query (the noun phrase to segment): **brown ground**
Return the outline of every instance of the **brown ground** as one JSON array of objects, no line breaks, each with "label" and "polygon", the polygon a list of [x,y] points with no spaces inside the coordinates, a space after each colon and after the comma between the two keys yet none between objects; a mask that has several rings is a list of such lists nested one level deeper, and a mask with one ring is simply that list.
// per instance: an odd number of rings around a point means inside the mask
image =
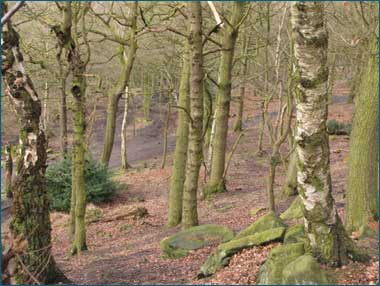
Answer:
[{"label": "brown ground", "polygon": [[[208,279],[197,281],[196,276],[199,269],[215,246],[193,251],[185,258],[170,260],[162,258],[159,243],[161,239],[176,232],[179,228],[169,229],[165,227],[167,212],[167,199],[171,170],[171,157],[165,169],[159,169],[162,151],[162,124],[157,123],[160,116],[152,113],[153,122],[138,130],[137,136],[128,141],[129,158],[134,168],[126,174],[118,174],[116,179],[128,185],[127,189],[118,191],[113,203],[101,205],[105,215],[125,205],[143,206],[148,209],[149,216],[140,220],[133,219],[109,222],[90,223],[87,228],[88,251],[83,252],[80,256],[72,257],[68,255],[69,243],[67,232],[68,215],[59,213],[52,214],[53,230],[53,247],[54,257],[65,274],[76,283],[85,284],[110,283],[142,283],[146,284],[169,283],[231,283],[254,284],[257,271],[272,245],[245,250],[233,257],[229,266]],[[250,217],[249,210],[266,204],[265,180],[267,173],[267,158],[256,156],[258,135],[259,103],[256,98],[247,98],[245,114],[250,119],[246,121],[247,127],[252,127],[243,138],[233,158],[229,171],[227,181],[228,192],[218,195],[211,201],[199,201],[199,219],[201,224],[210,223],[225,225],[236,231],[241,230],[257,219],[262,213],[255,217]],[[346,185],[349,138],[345,136],[330,136],[331,154],[331,167],[333,188],[339,211],[343,216],[344,196]],[[376,283],[378,263],[374,261],[367,265],[354,263],[336,270],[337,283],[361,284]],[[329,117],[341,121],[347,122],[351,120],[353,106],[346,103],[348,90],[343,84],[337,84],[335,92],[334,103],[330,108]],[[275,188],[278,212],[284,211],[292,200],[283,201],[279,200],[284,171],[283,167],[279,165]],[[93,138],[93,149],[96,156],[100,153],[104,124],[100,119]],[[114,167],[119,165],[119,143],[116,142],[110,165]],[[377,242],[368,240],[364,242],[376,257],[377,251]],[[237,135],[230,132],[229,145],[232,145]],[[174,135],[172,131],[170,142],[174,142]],[[265,139],[266,151],[270,151]],[[200,183],[203,185],[203,169]],[[274,104],[270,111],[276,110]]]}]

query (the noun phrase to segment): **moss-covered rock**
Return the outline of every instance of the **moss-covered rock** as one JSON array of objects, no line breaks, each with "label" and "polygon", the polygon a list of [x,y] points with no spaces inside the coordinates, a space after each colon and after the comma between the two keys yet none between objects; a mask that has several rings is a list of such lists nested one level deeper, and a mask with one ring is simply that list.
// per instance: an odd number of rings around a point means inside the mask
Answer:
[{"label": "moss-covered rock", "polygon": [[281,240],[285,232],[285,227],[278,227],[254,234],[255,235],[246,236],[239,239],[234,239],[226,243],[219,245],[217,249],[210,255],[202,267],[198,276],[200,278],[206,277],[211,275],[215,273],[215,272],[228,264],[231,256],[243,249],[267,243],[272,241]]},{"label": "moss-covered rock", "polygon": [[211,224],[204,225],[193,227],[179,232],[171,236],[164,239],[160,242],[160,246],[163,252],[165,257],[170,258],[177,258],[182,257],[187,255],[188,251],[201,248],[215,243],[226,242],[230,240],[234,237],[233,231],[225,227]]},{"label": "moss-covered rock", "polygon": [[304,225],[298,224],[300,225],[295,225],[291,227],[288,228],[285,234],[284,241],[285,244],[300,242],[304,242],[306,238],[305,233]]},{"label": "moss-covered rock", "polygon": [[272,249],[265,263],[261,266],[258,277],[258,284],[266,285],[269,284],[282,284],[282,273],[284,269],[287,265],[295,260],[299,257],[304,254],[304,243],[294,243],[292,244],[286,244],[278,246]]},{"label": "moss-covered rock", "polygon": [[282,272],[282,284],[291,285],[312,285],[331,284],[330,279],[326,271],[322,269],[317,261],[309,254],[306,254],[299,257],[292,262],[285,266]]},{"label": "moss-covered rock", "polygon": [[299,219],[303,217],[303,209],[304,207],[301,199],[298,195],[294,200],[290,206],[285,212],[280,215],[280,218],[284,220],[288,220]]},{"label": "moss-covered rock", "polygon": [[235,239],[238,239],[247,236],[251,235],[268,230],[274,228],[282,227],[286,227],[286,225],[281,218],[280,218],[273,212],[269,212],[269,213],[265,215],[252,224],[247,228],[238,233]]}]

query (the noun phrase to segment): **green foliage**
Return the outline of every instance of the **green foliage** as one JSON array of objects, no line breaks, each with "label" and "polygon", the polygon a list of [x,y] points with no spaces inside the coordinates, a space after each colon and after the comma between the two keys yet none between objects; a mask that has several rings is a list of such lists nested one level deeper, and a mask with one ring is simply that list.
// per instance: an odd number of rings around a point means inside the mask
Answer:
[{"label": "green foliage", "polygon": [[331,135],[350,135],[352,128],[352,124],[350,123],[347,124],[339,122],[334,119],[332,120],[328,120],[327,123],[327,133]]},{"label": "green foliage", "polygon": [[[72,178],[71,175],[72,167],[71,160],[71,156],[67,156],[66,158],[48,167],[46,173],[47,188],[48,192],[51,197],[51,202],[50,207],[52,210],[68,212],[70,209],[71,187]],[[99,164],[94,160],[90,158],[86,158],[85,163],[85,179],[86,199],[87,203],[94,203],[94,204],[102,202],[109,201],[111,197],[116,189],[116,184],[111,181],[109,172],[107,167]]]}]

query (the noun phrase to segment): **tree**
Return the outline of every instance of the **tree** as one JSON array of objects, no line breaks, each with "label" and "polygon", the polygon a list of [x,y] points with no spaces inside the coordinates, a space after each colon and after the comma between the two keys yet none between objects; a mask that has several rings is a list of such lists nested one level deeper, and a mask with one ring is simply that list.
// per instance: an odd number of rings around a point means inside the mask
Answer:
[{"label": "tree", "polygon": [[121,159],[122,163],[121,166],[122,170],[126,170],[131,167],[128,162],[127,151],[127,145],[126,147],[127,141],[127,123],[129,107],[130,96],[129,95],[129,88],[130,87],[126,86],[125,91],[125,96],[124,101],[125,99],[124,107],[123,118],[121,130]]},{"label": "tree", "polygon": [[378,164],[376,159],[378,156],[378,147],[376,143],[378,138],[378,42],[377,37],[372,37],[370,45],[368,65],[363,74],[360,86],[359,93],[355,98],[355,110],[353,122],[353,127],[350,138],[350,149],[348,183],[348,187],[346,199],[346,228],[350,231],[358,230],[361,226],[366,226],[370,220],[378,218]]},{"label": "tree", "polygon": [[[86,147],[85,137],[86,129],[86,113],[85,104],[86,82],[85,71],[90,59],[90,52],[87,37],[86,21],[85,19],[90,7],[90,3],[76,3],[76,6],[70,2],[66,2],[61,8],[63,11],[63,20],[62,24],[54,27],[53,29],[56,34],[60,46],[65,47],[68,65],[72,74],[71,84],[71,93],[74,99],[73,110],[74,134],[73,150],[72,185],[71,205],[70,214],[71,219],[70,224],[70,234],[73,239],[71,253],[75,254],[87,249],[86,242],[85,217],[86,205],[86,197],[84,175]],[[88,48],[86,58],[82,61],[83,52],[78,48],[82,45]],[[78,29],[80,21],[81,35],[79,36]],[[78,42],[81,36],[83,43]]]},{"label": "tree", "polygon": [[5,191],[7,198],[12,198],[13,194],[12,193],[12,183],[13,167],[12,148],[13,147],[9,144],[8,143],[5,147],[5,166],[4,171],[5,187]]},{"label": "tree", "polygon": [[[107,113],[105,137],[104,145],[101,159],[102,163],[108,166],[113,146],[115,134],[116,118],[118,106],[121,97],[124,92],[126,87],[128,84],[136,55],[137,47],[137,24],[138,6],[138,2],[134,1],[131,5],[132,14],[131,15],[129,36],[119,40],[119,36],[114,34],[113,37],[108,37],[118,39],[120,43],[119,48],[121,52],[120,57],[120,63],[123,66],[116,84],[113,89],[111,89],[108,96]],[[109,31],[112,32],[113,30],[110,25],[109,22],[98,16],[101,20],[107,26]],[[126,50],[128,44],[128,53]]]},{"label": "tree", "polygon": [[248,70],[248,59],[249,61],[248,53],[249,41],[250,39],[244,32],[243,37],[243,44],[241,55],[242,53],[243,59],[241,70],[242,83],[239,90],[239,95],[237,99],[238,106],[237,107],[238,111],[237,112],[237,118],[235,122],[234,129],[235,132],[240,132],[244,129],[242,127],[243,123],[243,119],[244,101],[246,86],[246,81]]},{"label": "tree", "polygon": [[182,219],[182,210],[183,190],[185,178],[187,156],[189,125],[189,96],[190,86],[189,88],[190,73],[189,50],[188,43],[185,43],[185,49],[183,53],[181,77],[179,91],[179,107],[181,108],[178,113],[176,136],[176,144],[174,156],[173,167],[169,196],[169,201],[168,224],[170,226],[178,225]]},{"label": "tree", "polygon": [[204,190],[205,195],[208,196],[217,192],[221,192],[226,190],[225,183],[223,177],[225,166],[225,162],[228,128],[228,123],[231,98],[231,86],[234,51],[239,29],[244,20],[244,12],[246,3],[237,1],[233,2],[233,10],[230,18],[225,26],[223,33],[223,39],[220,64],[219,67],[219,75],[216,107],[215,116],[215,134],[213,140],[213,147],[211,161],[211,167],[210,180]]},{"label": "tree", "polygon": [[[19,147],[20,154],[17,166],[18,175],[12,187],[13,196],[12,219],[10,228],[13,241],[25,241],[24,251],[15,260],[16,266],[12,283],[18,284],[64,282],[68,282],[57,267],[51,251],[51,228],[49,210],[49,200],[46,189],[45,171],[46,167],[46,140],[40,119],[41,113],[41,102],[31,80],[26,71],[20,47],[20,37],[13,27],[9,19],[8,22],[2,25],[2,73],[6,94],[10,99],[17,114],[20,123],[19,138],[20,142]],[[7,5],[2,2],[2,17],[7,11]]]},{"label": "tree", "polygon": [[203,125],[202,121],[203,115],[203,82],[204,78],[203,65],[202,24],[202,8],[200,2],[188,2],[188,6],[190,13],[189,45],[191,70],[190,75],[190,111],[191,121],[189,125],[189,133],[186,169],[186,176],[184,184],[183,201],[182,226],[187,228],[198,224],[197,201],[197,194],[199,173],[202,157],[202,129]]},{"label": "tree", "polygon": [[297,133],[295,137],[297,146],[298,162],[297,166],[298,190],[304,205],[305,230],[313,253],[320,261],[334,265],[340,265],[347,262],[348,257],[355,259],[367,259],[366,255],[361,255],[345,231],[336,210],[335,202],[332,196],[332,190],[330,169],[328,136],[326,130],[326,124],[328,107],[327,88],[328,73],[327,64],[327,58],[328,36],[325,28],[323,2],[293,2],[291,10],[292,18],[292,26],[295,43],[294,51],[296,64],[296,72],[299,76],[299,82],[296,93],[297,121]]}]

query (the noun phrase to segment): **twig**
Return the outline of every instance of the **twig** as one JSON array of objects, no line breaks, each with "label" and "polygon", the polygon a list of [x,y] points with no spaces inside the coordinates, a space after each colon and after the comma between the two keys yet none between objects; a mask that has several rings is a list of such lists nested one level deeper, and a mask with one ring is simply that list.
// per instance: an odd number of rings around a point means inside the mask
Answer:
[{"label": "twig", "polygon": [[25,1],[19,1],[2,17],[1,21],[1,25],[4,25],[24,4],[25,6]]}]

